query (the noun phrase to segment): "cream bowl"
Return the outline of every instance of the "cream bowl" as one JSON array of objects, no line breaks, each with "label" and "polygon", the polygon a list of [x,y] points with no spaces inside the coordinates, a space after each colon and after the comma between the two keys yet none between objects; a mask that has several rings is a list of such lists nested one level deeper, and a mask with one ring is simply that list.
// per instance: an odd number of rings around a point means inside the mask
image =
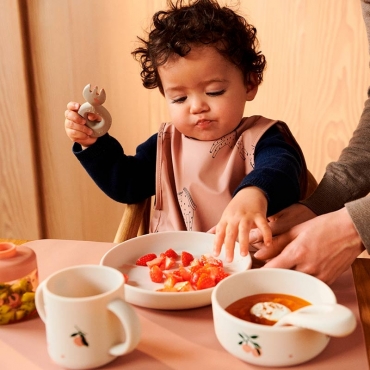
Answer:
[{"label": "cream bowl", "polygon": [[292,295],[303,299],[313,304],[333,304],[337,302],[335,295],[331,288],[319,279],[300,272],[283,269],[265,268],[245,271],[235,274],[223,280],[214,288],[211,298],[215,332],[218,340],[224,349],[236,357],[246,362],[262,366],[271,366],[276,367],[296,365],[308,361],[322,352],[330,341],[330,337],[324,334],[307,329],[290,326],[275,327],[258,324],[246,321],[233,316],[225,310],[230,304],[240,299],[251,295],[263,293],[276,293]]}]

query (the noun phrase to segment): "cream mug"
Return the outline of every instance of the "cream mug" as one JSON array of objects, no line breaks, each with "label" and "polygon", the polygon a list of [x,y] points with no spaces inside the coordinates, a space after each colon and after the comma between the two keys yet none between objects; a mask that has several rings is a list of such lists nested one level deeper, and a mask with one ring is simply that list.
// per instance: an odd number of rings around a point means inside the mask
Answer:
[{"label": "cream mug", "polygon": [[112,361],[118,356],[127,354],[135,349],[139,342],[141,334],[140,320],[131,305],[124,301],[124,277],[119,271],[111,267],[96,265],[77,265],[56,272],[41,283],[36,291],[35,301],[37,310],[46,327],[46,335],[49,355],[56,364],[69,369],[89,369],[99,367]]}]

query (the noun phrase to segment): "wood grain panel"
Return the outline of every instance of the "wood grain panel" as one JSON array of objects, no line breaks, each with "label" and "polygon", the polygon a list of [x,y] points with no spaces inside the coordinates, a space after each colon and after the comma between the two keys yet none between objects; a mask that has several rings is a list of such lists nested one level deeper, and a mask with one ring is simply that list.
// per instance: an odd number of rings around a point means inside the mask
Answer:
[{"label": "wood grain panel", "polygon": [[321,178],[328,163],[337,159],[341,151],[348,141],[358,123],[366,95],[368,83],[368,49],[365,30],[361,14],[360,1],[334,0],[317,1],[309,0],[292,0],[262,1],[246,0],[241,2],[242,10],[257,27],[262,49],[266,56],[268,64],[264,82],[254,102],[248,105],[245,113],[261,113],[272,118],[278,118],[286,121],[302,146],[310,168],[317,179]]},{"label": "wood grain panel", "polygon": [[[104,87],[107,93],[106,108],[112,113],[113,123],[110,133],[120,141],[128,154],[133,154],[136,147],[158,129],[160,123],[168,119],[165,102],[159,91],[148,91],[141,86],[139,65],[130,54],[137,44],[136,35],[142,36],[154,12],[166,4],[166,0],[78,0],[26,0],[21,3],[27,5],[30,47],[33,69],[34,91],[27,92],[33,98],[37,120],[38,160],[36,168],[24,164],[23,177],[33,184],[38,173],[42,186],[42,198],[38,202],[35,187],[26,189],[35,206],[43,203],[44,237],[52,238],[112,241],[124,207],[109,199],[96,187],[71,153],[71,143],[64,133],[64,112],[67,102],[71,100],[82,102],[82,89],[88,83]],[[256,99],[246,105],[245,115],[259,114],[286,121],[301,144],[306,156],[309,167],[317,179],[321,178],[328,163],[337,159],[342,149],[347,143],[358,121],[366,95],[368,80],[368,50],[359,1],[337,0],[241,0],[239,9],[257,28],[262,50],[268,60],[268,68]],[[19,64],[22,69],[21,41],[18,30],[8,46],[15,57],[7,60],[1,76],[2,91],[14,88],[14,73],[5,74],[4,70]],[[13,194],[14,189],[22,189],[21,179],[16,176],[17,160],[12,158],[5,174],[15,176],[0,196],[7,209],[16,202],[22,204],[22,195]],[[19,132],[7,123],[7,144],[14,156],[20,149],[27,153],[27,161],[33,162],[31,149],[19,148]],[[1,31],[20,26],[11,17],[1,24]],[[16,97],[27,99],[25,84],[17,81],[24,89],[16,89]],[[0,108],[9,117],[15,98]],[[35,143],[29,137],[21,141],[32,147]],[[16,120],[16,124],[28,121],[23,117]],[[12,8],[14,1],[6,0],[5,4]],[[235,5],[235,1],[224,0]],[[26,132],[22,125],[22,136]],[[26,231],[24,223],[21,229]]]},{"label": "wood grain panel", "polygon": [[39,216],[39,201],[37,193],[37,176],[34,165],[36,159],[33,145],[32,120],[28,96],[32,92],[28,91],[27,62],[24,57],[25,52],[18,1],[10,0],[1,0],[2,14],[6,14],[0,23],[0,87],[1,95],[0,114],[1,118],[0,133],[0,235],[5,238],[21,238],[36,239],[41,237],[41,222]]},{"label": "wood grain panel", "polygon": [[98,0],[67,1],[63,0],[49,1],[28,1],[29,11],[31,48],[34,52],[33,59],[36,88],[36,99],[40,119],[39,129],[43,190],[47,230],[47,237],[71,239],[91,239],[101,241],[112,241],[123,211],[123,206],[109,199],[94,184],[71,153],[71,143],[64,133],[64,112],[67,102],[72,100],[82,102],[82,89],[88,83],[104,87],[107,93],[106,108],[111,112],[113,119],[111,133],[121,141],[127,153],[134,153],[136,146],[150,135],[150,111],[149,107],[150,93],[142,88],[136,63],[130,54],[137,34],[142,33],[141,26],[152,12],[156,2],[116,1],[103,2]]}]

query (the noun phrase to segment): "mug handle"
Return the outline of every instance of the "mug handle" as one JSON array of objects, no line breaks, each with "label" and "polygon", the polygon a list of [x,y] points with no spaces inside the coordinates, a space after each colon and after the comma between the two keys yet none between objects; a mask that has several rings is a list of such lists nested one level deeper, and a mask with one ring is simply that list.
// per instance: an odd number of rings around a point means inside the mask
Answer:
[{"label": "mug handle", "polygon": [[40,317],[45,324],[46,322],[46,317],[44,300],[43,291],[43,286],[45,285],[45,281],[44,281],[40,283],[36,289],[35,296],[35,303],[37,311]]},{"label": "mug handle", "polygon": [[121,323],[123,327],[125,332],[126,338],[125,342],[116,345],[109,349],[109,353],[114,356],[118,356],[126,354],[134,350],[137,346],[140,340],[141,334],[141,325],[138,317],[135,311],[129,304],[122,300],[118,299],[111,301],[106,307],[117,316]]}]

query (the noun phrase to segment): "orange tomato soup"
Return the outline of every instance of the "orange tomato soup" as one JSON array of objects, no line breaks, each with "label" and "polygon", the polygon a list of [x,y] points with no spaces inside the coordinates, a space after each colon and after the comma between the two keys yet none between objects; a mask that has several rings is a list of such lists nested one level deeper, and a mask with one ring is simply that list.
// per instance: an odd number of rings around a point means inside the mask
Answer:
[{"label": "orange tomato soup", "polygon": [[288,308],[292,311],[294,311],[298,309],[311,304],[303,299],[295,296],[283,294],[267,293],[258,294],[245,297],[238,300],[229,305],[225,310],[231,314],[243,320],[259,324],[268,325],[274,325],[277,321],[271,321],[263,317],[257,316],[251,313],[251,309],[254,305],[258,303],[269,302],[278,303]]}]

